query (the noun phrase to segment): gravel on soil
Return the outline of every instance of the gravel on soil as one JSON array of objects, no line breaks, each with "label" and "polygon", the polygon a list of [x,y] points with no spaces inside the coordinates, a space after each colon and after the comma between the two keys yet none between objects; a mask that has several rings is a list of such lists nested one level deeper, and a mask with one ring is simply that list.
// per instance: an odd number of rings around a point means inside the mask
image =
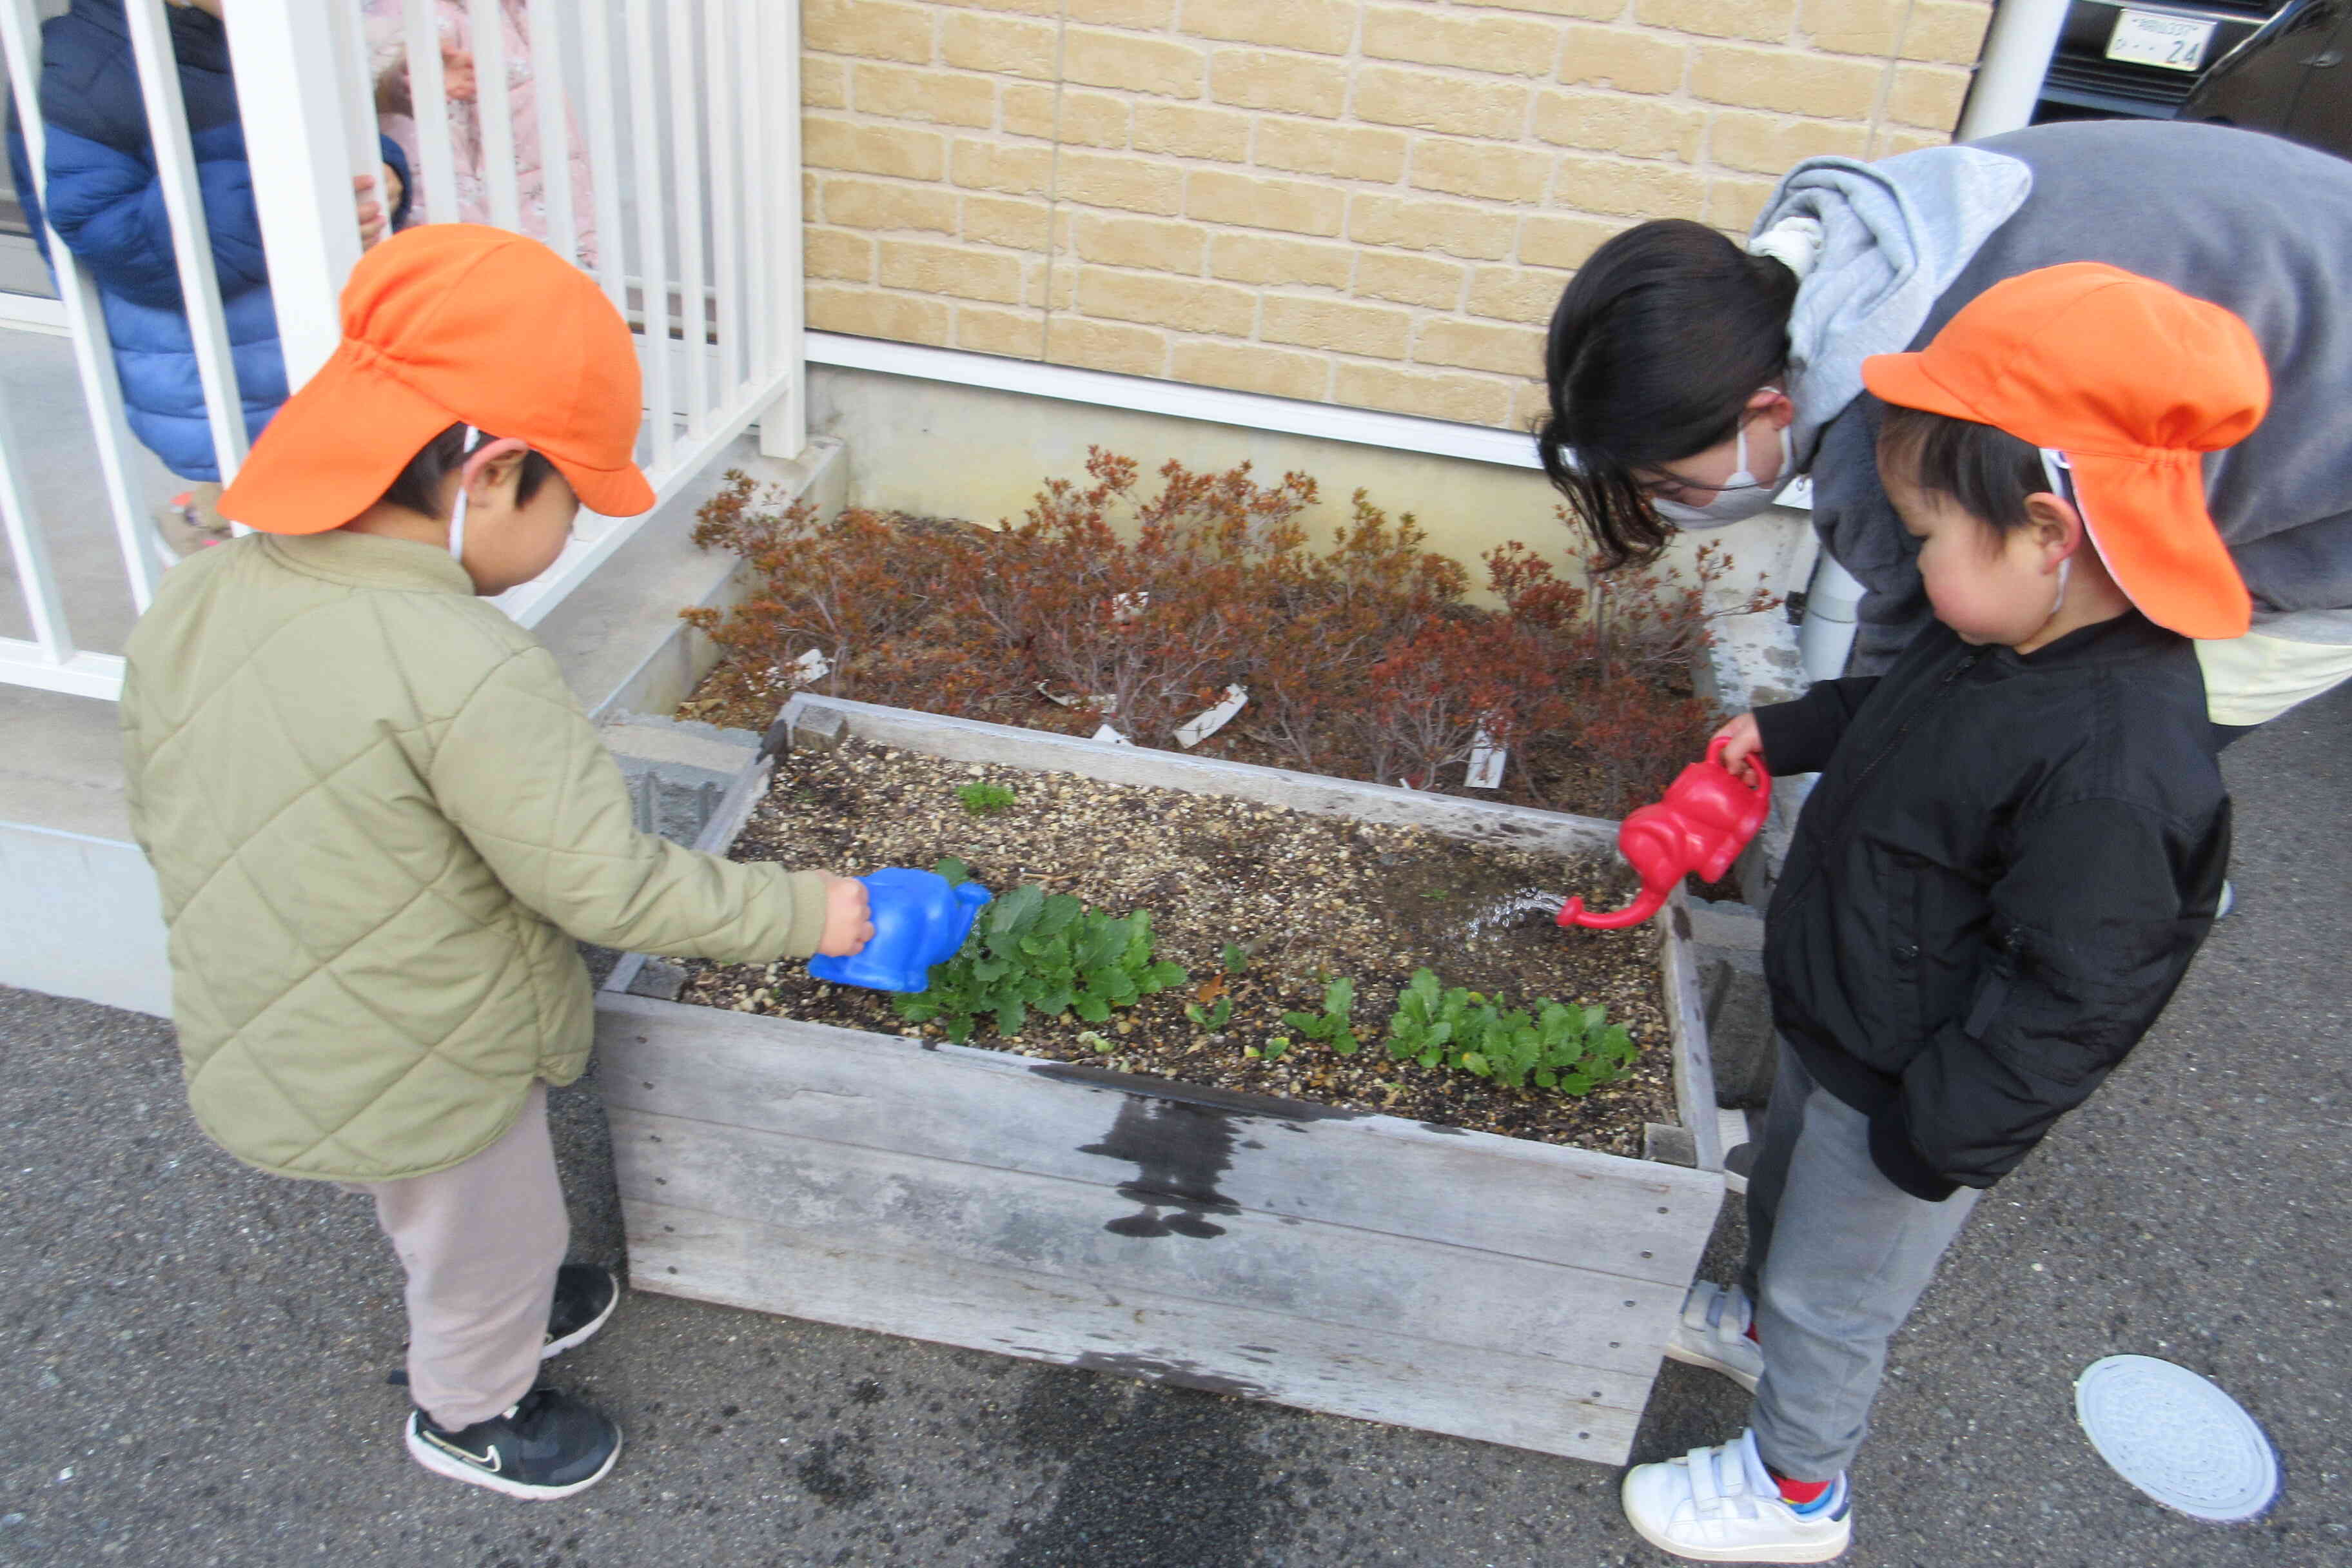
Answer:
[{"label": "gravel on soil", "polygon": [[[1507,747],[1501,782],[1494,788],[1472,790],[1449,768],[1437,787],[1449,794],[1571,814],[1611,816],[1624,808],[1614,797],[1608,770],[1596,766],[1586,748],[1563,736],[1541,734]],[[900,689],[872,690],[809,683],[804,673],[785,665],[731,655],[722,659],[670,714],[675,719],[761,731],[776,721],[781,707],[803,690],[930,712],[921,697]],[[1103,715],[1076,696],[1054,696],[1041,687],[1034,692],[1007,692],[974,706],[939,709],[956,717],[1074,735],[1091,735],[1103,725]],[[1270,767],[1316,772],[1380,783],[1369,771],[1349,771],[1346,757],[1326,755],[1310,764],[1257,728],[1246,706],[1238,717],[1205,737],[1189,754]]]},{"label": "gravel on soil", "polygon": [[[1613,857],[1569,858],[1463,842],[1428,830],[1330,818],[1224,797],[937,758],[851,740],[836,750],[788,755],[731,851],[732,858],[860,873],[885,866],[930,867],[952,855],[998,894],[1026,881],[1119,914],[1150,910],[1158,956],[1185,966],[1190,980],[1125,1008],[1095,1030],[1068,1015],[1031,1021],[1010,1041],[983,1020],[970,1043],[1053,1059],[1638,1156],[1645,1122],[1675,1122],[1671,1052],[1654,930],[1561,931],[1546,909],[1571,891],[1605,909],[1629,899],[1632,879]],[[1532,1010],[1546,999],[1604,1006],[1642,1048],[1627,1076],[1585,1096],[1503,1088],[1470,1074],[1392,1058],[1382,1039],[1398,992],[1423,965],[1441,979]],[[884,994],[818,983],[796,962],[762,965],[695,965],[681,1000],[908,1037],[942,1037],[941,1025],[910,1026]],[[1282,1024],[1284,1010],[1319,1012],[1327,980],[1352,980],[1360,1051],[1344,1058]],[[978,781],[1011,789],[1013,805],[984,816],[968,810],[957,791]],[[1230,1018],[1213,1032],[1187,1019],[1185,1006],[1230,1000]],[[1277,1035],[1297,1040],[1280,1061],[1264,1061],[1255,1049]],[[1228,973],[1226,944],[1247,952],[1241,973]]]}]

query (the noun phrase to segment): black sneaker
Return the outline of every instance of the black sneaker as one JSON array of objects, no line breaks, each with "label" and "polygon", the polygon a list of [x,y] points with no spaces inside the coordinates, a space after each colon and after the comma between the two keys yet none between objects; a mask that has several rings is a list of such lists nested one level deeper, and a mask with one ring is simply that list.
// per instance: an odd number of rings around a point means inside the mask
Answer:
[{"label": "black sneaker", "polygon": [[603,1479],[615,1464],[622,1447],[622,1432],[609,1418],[572,1396],[541,1386],[503,1413],[457,1431],[443,1430],[420,1410],[413,1411],[406,1430],[406,1447],[417,1462],[436,1473],[525,1500],[556,1499],[577,1493]]},{"label": "black sneaker", "polygon": [[550,1358],[583,1343],[599,1331],[614,1311],[621,1290],[616,1277],[609,1270],[593,1265],[566,1263],[560,1268],[541,1359]]}]

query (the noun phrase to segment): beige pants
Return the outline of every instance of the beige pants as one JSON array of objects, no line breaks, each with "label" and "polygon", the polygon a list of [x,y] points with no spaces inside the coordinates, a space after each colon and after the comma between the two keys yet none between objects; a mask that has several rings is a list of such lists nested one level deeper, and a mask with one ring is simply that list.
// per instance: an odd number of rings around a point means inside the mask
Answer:
[{"label": "beige pants", "polygon": [[457,1429],[500,1413],[529,1391],[538,1374],[557,1274],[568,1247],[569,1227],[546,1119],[546,1085],[534,1082],[520,1118],[497,1142],[457,1166],[433,1174],[349,1187],[374,1198],[380,1221],[405,1270],[410,1342],[407,1363],[412,1400],[445,1430]]},{"label": "beige pants", "polygon": [[2352,678],[2352,646],[2300,642],[2251,633],[2228,641],[2200,641],[2195,645],[2207,686],[2209,715],[2212,722],[2231,726],[2259,725]]}]

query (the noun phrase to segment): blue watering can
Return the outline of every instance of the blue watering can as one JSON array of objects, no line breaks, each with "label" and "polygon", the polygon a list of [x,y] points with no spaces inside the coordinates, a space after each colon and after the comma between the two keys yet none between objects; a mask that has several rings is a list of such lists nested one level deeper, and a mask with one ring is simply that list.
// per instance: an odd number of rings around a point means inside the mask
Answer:
[{"label": "blue watering can", "polygon": [[808,962],[809,973],[822,981],[892,992],[919,993],[927,990],[929,968],[952,957],[964,942],[982,907],[993,897],[986,888],[970,880],[952,885],[936,871],[892,867],[858,879],[867,889],[875,935],[858,953],[848,957],[816,956]]}]

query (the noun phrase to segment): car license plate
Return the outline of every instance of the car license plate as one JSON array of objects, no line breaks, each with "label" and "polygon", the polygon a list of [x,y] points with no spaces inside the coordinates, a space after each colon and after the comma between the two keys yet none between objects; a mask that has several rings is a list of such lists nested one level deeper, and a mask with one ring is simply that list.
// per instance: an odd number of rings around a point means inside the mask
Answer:
[{"label": "car license plate", "polygon": [[2199,69],[2215,26],[2214,22],[2124,9],[2116,23],[2105,52],[2108,58],[2165,68],[2193,72]]}]

